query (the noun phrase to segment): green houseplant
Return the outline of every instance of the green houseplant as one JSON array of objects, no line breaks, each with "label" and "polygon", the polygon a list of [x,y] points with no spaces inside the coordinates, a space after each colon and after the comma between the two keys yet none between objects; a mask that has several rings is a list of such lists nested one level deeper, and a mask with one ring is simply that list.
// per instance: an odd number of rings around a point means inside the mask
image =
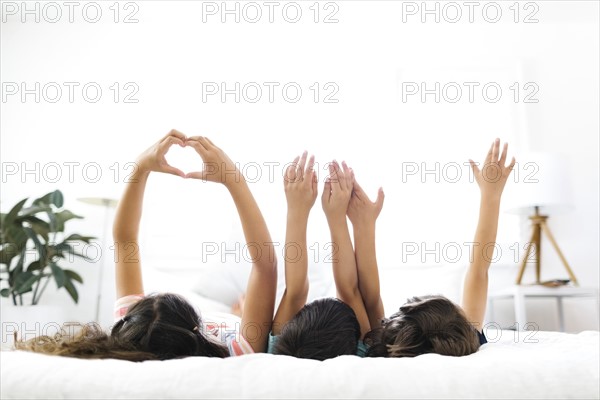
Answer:
[{"label": "green houseplant", "polygon": [[65,235],[65,224],[70,220],[83,218],[63,208],[64,198],[60,191],[56,190],[34,200],[29,206],[25,207],[28,198],[21,200],[7,213],[0,213],[0,278],[2,286],[0,293],[1,297],[11,297],[13,305],[24,305],[24,295],[31,292],[29,305],[37,305],[52,278],[59,289],[64,288],[76,304],[78,301],[78,292],[74,282],[84,283],[81,276],[72,270],[63,268],[59,263],[71,261],[74,256],[90,260],[81,252],[76,249],[79,244],[90,242],[94,237],[74,233]]}]

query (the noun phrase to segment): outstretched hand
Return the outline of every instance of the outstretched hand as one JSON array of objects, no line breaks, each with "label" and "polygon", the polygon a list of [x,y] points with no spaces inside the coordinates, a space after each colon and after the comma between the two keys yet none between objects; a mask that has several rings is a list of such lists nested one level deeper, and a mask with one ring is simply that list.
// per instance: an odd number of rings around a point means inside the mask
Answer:
[{"label": "outstretched hand", "polygon": [[284,188],[287,200],[288,210],[294,212],[301,212],[307,216],[315,202],[318,193],[316,172],[314,170],[314,156],[309,157],[307,165],[307,153],[305,150],[301,157],[296,157],[292,163],[286,168],[286,172],[284,178]]},{"label": "outstretched hand", "polygon": [[352,172],[345,162],[342,162],[343,170],[335,159],[329,166],[330,175],[326,179],[322,196],[322,206],[327,218],[330,223],[335,220],[345,219],[348,206],[352,193],[354,177]]},{"label": "outstretched hand", "polygon": [[505,166],[507,153],[508,143],[504,144],[501,156],[500,153],[500,139],[495,139],[490,148],[487,155],[482,168],[480,169],[473,160],[469,160],[474,174],[475,179],[480,189],[482,195],[500,197],[510,174],[515,164],[515,158],[513,157],[509,165]]},{"label": "outstretched hand", "polygon": [[379,188],[376,201],[372,202],[357,181],[354,180],[352,195],[349,202],[347,214],[354,227],[358,225],[365,224],[374,225],[382,209],[385,196],[382,188]]},{"label": "outstretched hand", "polygon": [[243,176],[233,161],[227,155],[224,151],[215,145],[211,140],[206,137],[198,136],[193,136],[186,140],[185,145],[193,148],[200,156],[203,162],[203,170],[192,172],[185,174],[185,178],[191,178],[214,182],[221,183],[227,186],[243,181]]},{"label": "outstretched hand", "polygon": [[137,157],[136,164],[140,172],[157,172],[173,174],[181,177],[185,177],[185,173],[176,168],[169,165],[165,157],[171,146],[176,145],[184,147],[186,138],[184,134],[178,131],[173,129],[159,141],[147,149]]}]

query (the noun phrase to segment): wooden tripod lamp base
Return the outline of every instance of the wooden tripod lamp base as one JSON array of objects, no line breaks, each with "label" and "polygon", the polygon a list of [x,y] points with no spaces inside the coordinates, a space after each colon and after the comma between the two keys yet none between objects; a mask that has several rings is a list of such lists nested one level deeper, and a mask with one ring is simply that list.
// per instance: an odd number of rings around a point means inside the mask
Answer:
[{"label": "wooden tripod lamp base", "polygon": [[[540,215],[538,206],[535,207],[535,214],[529,218],[532,222],[532,235],[530,241],[526,244],[525,253],[520,268],[516,282],[517,285],[520,285],[522,280],[525,269],[529,260],[535,263],[536,273],[536,284],[541,284],[540,278],[541,272],[541,240],[542,232],[546,234],[547,237],[557,253],[568,273],[570,279],[575,285],[579,285],[575,276],[566,259],[560,249],[549,228],[546,223],[548,216]],[[533,255],[533,259],[529,259],[531,251],[534,251]]]}]

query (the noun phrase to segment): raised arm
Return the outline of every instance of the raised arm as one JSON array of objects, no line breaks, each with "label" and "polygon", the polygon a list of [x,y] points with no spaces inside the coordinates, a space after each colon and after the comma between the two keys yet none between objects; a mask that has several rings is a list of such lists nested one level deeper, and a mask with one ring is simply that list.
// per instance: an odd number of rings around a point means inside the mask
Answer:
[{"label": "raised arm", "polygon": [[314,168],[314,157],[311,156],[307,164],[307,152],[304,152],[300,158],[296,157],[292,164],[287,167],[284,179],[284,186],[287,202],[287,219],[285,253],[285,276],[286,288],[273,322],[273,334],[278,335],[285,324],[305,305],[308,294],[309,284],[307,273],[308,266],[307,245],[307,224],[310,211],[315,202],[317,195],[317,180]]},{"label": "raised arm", "polygon": [[143,199],[146,185],[150,172],[158,172],[174,174],[183,177],[183,172],[171,166],[166,162],[165,155],[170,147],[176,144],[184,147],[185,135],[173,129],[171,132],[141,154],[136,160],[136,168],[127,185],[118,205],[113,226],[113,237],[115,246],[116,290],[117,298],[129,295],[143,294],[143,287],[138,238],[139,228],[142,213]]},{"label": "raised arm", "polygon": [[347,213],[353,227],[355,250],[355,255],[357,267],[359,288],[368,317],[371,329],[379,327],[384,316],[384,309],[380,294],[380,284],[375,245],[375,231],[376,221],[383,207],[384,197],[384,191],[380,188],[375,202],[371,202],[362,188],[354,178],[353,190]]},{"label": "raised arm", "polygon": [[469,160],[477,183],[480,189],[481,198],[480,202],[479,219],[472,248],[471,261],[465,279],[462,306],[467,318],[477,330],[482,331],[486,308],[488,285],[488,271],[493,255],[493,251],[497,233],[500,202],[503,189],[515,163],[514,157],[509,165],[505,167],[508,146],[505,142],[501,155],[499,155],[500,145],[500,139],[496,139],[491,146],[481,169],[471,160]]},{"label": "raised arm", "polygon": [[275,300],[277,280],[277,261],[275,256],[274,245],[261,212],[242,174],[225,152],[216,146],[206,137],[195,136],[188,139],[186,145],[193,147],[202,158],[204,166],[203,171],[188,173],[186,177],[221,183],[228,189],[236,206],[241,222],[250,256],[253,264],[246,292],[246,298],[242,318],[241,333],[253,348],[255,352],[264,352],[267,347],[268,335],[271,329]]},{"label": "raised arm", "polygon": [[353,185],[351,172],[345,163],[343,163],[343,171],[335,160],[329,167],[330,174],[325,183],[322,198],[322,206],[326,215],[331,235],[333,271],[338,298],[346,303],[354,310],[361,329],[361,339],[370,329],[369,321],[359,288],[358,275],[355,256],[347,224],[346,214],[352,191]]}]

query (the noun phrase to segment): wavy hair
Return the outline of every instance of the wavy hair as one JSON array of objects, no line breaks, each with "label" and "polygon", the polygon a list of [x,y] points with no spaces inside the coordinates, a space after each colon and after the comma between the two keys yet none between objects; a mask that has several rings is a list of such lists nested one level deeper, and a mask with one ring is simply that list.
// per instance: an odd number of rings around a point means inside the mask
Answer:
[{"label": "wavy hair", "polygon": [[450,300],[442,296],[424,296],[412,298],[388,319],[383,320],[382,327],[369,332],[365,337],[365,342],[369,347],[367,357],[412,357],[428,353],[434,353],[451,356],[463,356],[476,352],[480,346],[479,340],[476,329],[472,326],[460,308]]},{"label": "wavy hair", "polygon": [[164,293],[146,296],[131,307],[125,316],[114,325],[109,335],[94,323],[84,325],[80,331],[73,335],[57,334],[53,337],[41,336],[24,341],[15,339],[15,349],[47,354],[81,358],[112,358],[133,361],[162,360],[192,356],[221,357],[229,357],[227,346],[208,339],[203,332],[201,317],[187,300],[176,294]]}]

